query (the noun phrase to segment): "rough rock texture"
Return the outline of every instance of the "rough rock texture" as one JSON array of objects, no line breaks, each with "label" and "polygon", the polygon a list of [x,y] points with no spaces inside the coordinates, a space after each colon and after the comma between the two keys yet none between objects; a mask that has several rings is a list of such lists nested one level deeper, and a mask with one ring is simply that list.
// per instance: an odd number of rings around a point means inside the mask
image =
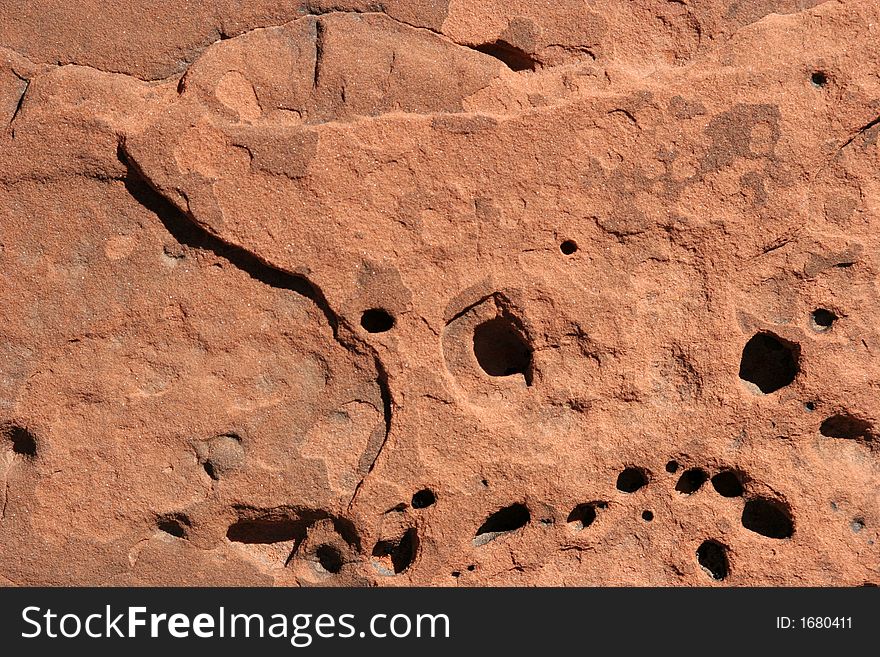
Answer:
[{"label": "rough rock texture", "polygon": [[414,1],[82,2],[2,0],[0,18],[0,582],[11,584],[484,585],[856,585],[880,583],[880,236],[880,6],[873,0]]}]

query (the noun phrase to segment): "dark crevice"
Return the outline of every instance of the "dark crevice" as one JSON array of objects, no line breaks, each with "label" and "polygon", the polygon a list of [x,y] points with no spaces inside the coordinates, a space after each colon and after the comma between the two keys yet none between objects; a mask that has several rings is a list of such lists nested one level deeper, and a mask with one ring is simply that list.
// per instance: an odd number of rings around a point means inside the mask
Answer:
[{"label": "dark crevice", "polygon": [[360,551],[360,540],[353,524],[350,520],[332,515],[322,509],[306,509],[290,507],[282,507],[267,509],[260,509],[248,507],[237,507],[238,519],[229,526],[226,534],[228,541],[245,544],[271,544],[294,541],[288,561],[296,554],[301,544],[305,540],[309,526],[320,520],[330,519],[336,532],[349,545]]},{"label": "dark crevice", "polygon": [[[367,342],[360,340],[347,325],[344,340],[340,334],[340,319],[332,309],[321,289],[303,276],[284,271],[266,262],[244,248],[228,243],[205,230],[156,190],[126,152],[124,139],[120,137],[117,153],[120,162],[128,168],[124,181],[126,189],[137,202],[155,214],[175,240],[187,247],[210,252],[224,259],[256,280],[274,288],[290,290],[312,301],[322,313],[331,329],[335,340],[346,350],[359,352],[368,351],[372,356],[376,372],[376,381],[382,398],[385,432],[382,442],[367,472],[371,472],[388,440],[392,423],[392,397],[387,373],[375,348]],[[353,492],[349,506],[353,504],[363,482],[362,478]]]},{"label": "dark crevice", "polygon": [[876,126],[880,125],[880,115],[878,117],[869,122],[855,132],[837,151],[841,151],[851,144],[856,139]]},{"label": "dark crevice", "polygon": [[11,137],[15,139],[15,131],[13,126],[16,119],[19,115],[22,109],[25,98],[30,86],[31,80],[18,74],[18,73],[12,70],[13,75],[25,84],[14,109],[13,113],[8,124],[10,129]]},{"label": "dark crevice", "polygon": [[534,71],[538,66],[538,62],[534,57],[523,50],[501,39],[491,42],[478,45],[473,48],[475,50],[493,57],[504,63],[510,69],[517,72],[527,70]]},{"label": "dark crevice", "polygon": [[315,60],[313,78],[313,88],[316,90],[319,84],[324,53],[324,46],[325,26],[321,20],[317,18],[315,25],[316,32],[315,41]]}]

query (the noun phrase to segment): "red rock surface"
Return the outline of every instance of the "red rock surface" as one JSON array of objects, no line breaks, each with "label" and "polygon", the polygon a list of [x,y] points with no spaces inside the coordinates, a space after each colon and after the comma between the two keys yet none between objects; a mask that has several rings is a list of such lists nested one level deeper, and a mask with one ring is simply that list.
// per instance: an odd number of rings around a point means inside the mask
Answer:
[{"label": "red rock surface", "polygon": [[880,224],[880,8],[873,0],[481,1],[293,2],[68,2],[0,2],[0,486],[0,581],[7,584],[498,585],[857,585],[880,583],[880,354],[878,228]]}]

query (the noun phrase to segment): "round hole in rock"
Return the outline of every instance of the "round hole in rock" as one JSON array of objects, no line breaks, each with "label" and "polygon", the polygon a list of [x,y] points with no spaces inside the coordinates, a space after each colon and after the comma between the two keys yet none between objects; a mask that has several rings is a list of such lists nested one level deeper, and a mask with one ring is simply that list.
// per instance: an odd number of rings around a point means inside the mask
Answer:
[{"label": "round hole in rock", "polygon": [[341,553],[336,547],[326,544],[322,544],[316,550],[315,555],[320,566],[326,571],[332,574],[339,573],[343,567],[344,561]]},{"label": "round hole in rock", "polygon": [[857,518],[852,521],[851,526],[852,531],[856,533],[861,532],[865,527],[865,523],[863,519]]},{"label": "round hole in rock", "polygon": [[681,493],[689,495],[698,491],[708,478],[708,474],[701,468],[691,468],[682,473],[674,489]]},{"label": "round hole in rock", "polygon": [[37,447],[36,440],[33,434],[25,428],[17,425],[8,425],[1,430],[11,445],[13,453],[29,459],[35,458],[37,453]]},{"label": "round hole in rock", "polygon": [[653,512],[649,510],[646,510],[642,512],[642,519],[647,522],[651,522],[654,518],[654,516]]},{"label": "round hole in rock", "polygon": [[749,530],[769,538],[784,539],[791,537],[794,532],[794,525],[789,511],[786,506],[775,500],[764,498],[757,498],[748,501],[745,505],[741,519],[742,525]]},{"label": "round hole in rock", "polygon": [[668,473],[673,474],[677,472],[679,465],[676,460],[671,460],[666,464],[665,468]]},{"label": "round hole in rock", "polygon": [[838,414],[827,418],[821,423],[819,430],[821,434],[826,437],[845,439],[854,439],[867,438],[871,436],[873,427],[871,423],[851,415],[845,414]]},{"label": "round hole in rock", "polygon": [[476,567],[476,566],[472,564],[467,566],[467,570],[472,572],[475,571]]},{"label": "round hole in rock", "polygon": [[526,378],[526,382],[530,384],[530,370],[532,351],[513,320],[506,316],[499,316],[479,324],[475,329],[473,339],[474,354],[480,366],[486,374],[495,377],[522,375]]},{"label": "round hole in rock", "polygon": [[618,490],[628,493],[632,493],[643,487],[648,483],[648,479],[646,471],[640,468],[634,467],[626,467],[618,476],[616,486]]},{"label": "round hole in rock", "polygon": [[762,393],[767,394],[774,392],[792,383],[798,372],[799,349],[798,345],[784,340],[770,333],[762,332],[753,336],[743,348],[739,373],[740,378],[755,385]]},{"label": "round hole in rock", "polygon": [[572,255],[578,250],[578,246],[576,242],[572,240],[564,240],[560,245],[560,251],[565,255]]},{"label": "round hole in rock", "polygon": [[177,538],[185,538],[191,526],[191,522],[186,515],[178,513],[174,513],[161,516],[157,519],[156,526],[161,531]]},{"label": "round hole in rock", "polygon": [[436,500],[434,493],[429,489],[424,489],[415,493],[412,498],[411,503],[413,508],[418,509],[426,508],[434,504]]},{"label": "round hole in rock", "polygon": [[743,495],[744,489],[739,474],[731,470],[725,470],[714,475],[711,479],[712,487],[722,496],[731,498],[735,497],[739,497]]},{"label": "round hole in rock", "polygon": [[830,330],[838,317],[834,312],[823,308],[815,309],[811,314],[811,322],[813,329],[820,332],[824,332]]},{"label": "round hole in rock", "polygon": [[804,403],[804,409],[809,412],[811,412],[815,410],[816,406],[815,402],[809,401]]},{"label": "round hole in rock", "polygon": [[723,580],[729,575],[729,565],[727,555],[727,547],[717,541],[711,540],[707,540],[700,545],[696,552],[698,563],[714,580]]},{"label": "round hole in rock", "polygon": [[824,87],[828,83],[828,79],[827,74],[823,71],[819,70],[813,72],[810,77],[811,84],[818,88]]},{"label": "round hole in rock", "polygon": [[591,503],[577,504],[567,517],[567,521],[575,531],[579,531],[593,524],[597,516],[597,508],[603,508],[607,505],[603,503]]},{"label": "round hole in rock", "polygon": [[374,308],[364,311],[361,317],[360,323],[363,329],[370,333],[379,333],[386,332],[393,328],[395,324],[395,319],[390,313],[383,309]]}]

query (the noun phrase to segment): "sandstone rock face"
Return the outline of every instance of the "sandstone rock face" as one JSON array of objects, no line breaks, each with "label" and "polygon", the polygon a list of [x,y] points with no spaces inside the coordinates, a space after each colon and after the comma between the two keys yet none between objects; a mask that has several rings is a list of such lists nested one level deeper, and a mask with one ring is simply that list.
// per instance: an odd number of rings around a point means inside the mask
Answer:
[{"label": "sandstone rock face", "polygon": [[0,572],[3,584],[194,585],[853,585],[880,584],[880,237],[880,8],[873,0],[483,1],[193,2],[35,2],[0,2]]}]

